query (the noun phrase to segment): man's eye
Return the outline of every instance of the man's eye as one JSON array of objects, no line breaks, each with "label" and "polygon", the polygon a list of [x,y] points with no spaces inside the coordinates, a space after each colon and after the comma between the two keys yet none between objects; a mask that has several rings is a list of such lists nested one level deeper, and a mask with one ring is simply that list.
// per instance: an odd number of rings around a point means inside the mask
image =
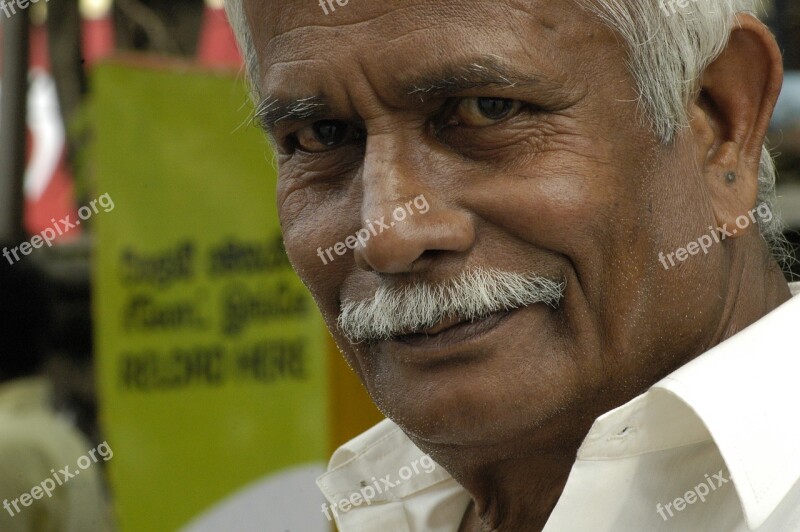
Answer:
[{"label": "man's eye", "polygon": [[297,147],[303,151],[314,153],[318,153],[332,150],[342,145],[360,138],[361,134],[356,128],[345,122],[337,120],[322,120],[314,123],[301,129],[294,135]]},{"label": "man's eye", "polygon": [[521,102],[515,100],[500,98],[475,97],[471,98],[464,98],[458,102],[452,117],[451,121],[455,124],[471,127],[489,126],[513,116],[518,113],[522,106]]}]

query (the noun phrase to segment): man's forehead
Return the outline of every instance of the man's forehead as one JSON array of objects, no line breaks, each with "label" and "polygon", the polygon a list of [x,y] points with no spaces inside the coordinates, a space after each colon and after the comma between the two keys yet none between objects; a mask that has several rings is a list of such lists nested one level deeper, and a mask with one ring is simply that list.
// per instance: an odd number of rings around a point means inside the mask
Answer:
[{"label": "man's forehead", "polygon": [[244,0],[245,10],[255,33],[265,33],[269,37],[301,27],[337,27],[357,32],[364,23],[377,27],[396,27],[408,24],[412,27],[436,24],[446,19],[469,19],[478,14],[488,17],[498,16],[508,8],[531,12],[543,11],[556,5],[552,0],[476,0],[466,4],[460,0],[341,0],[348,2],[342,6],[335,0],[331,0],[332,8],[328,8],[328,1],[310,0],[283,0],[279,2],[269,2],[262,0]]},{"label": "man's forehead", "polygon": [[[543,62],[542,49],[567,51],[574,43],[575,26],[579,25],[572,3],[530,0],[525,2],[494,0],[465,4],[446,0],[424,0],[385,2],[354,0],[326,16],[314,2],[292,0],[279,6],[250,2],[248,12],[259,58],[261,78],[258,82],[263,96],[273,95],[276,91],[289,92],[298,97],[312,97],[331,89],[330,84],[343,72],[363,73],[389,88],[405,91],[419,78],[420,96],[438,81],[424,79],[427,73],[443,73],[441,82],[468,72],[473,80],[481,67],[496,65],[515,65],[518,72],[531,72],[525,67],[534,57]],[[502,80],[502,71],[494,78]]]},{"label": "man's forehead", "polygon": [[[457,34],[460,39],[448,44],[467,46],[475,40],[488,39],[499,47],[508,36],[495,33],[498,28],[511,28],[518,44],[531,28],[540,27],[552,29],[578,17],[578,10],[570,0],[477,0],[466,3],[461,0],[350,0],[342,7],[332,0],[335,10],[326,14],[316,0],[284,0],[280,2],[265,2],[258,0],[244,0],[254,42],[258,51],[262,69],[271,62],[293,60],[304,54],[318,53],[320,49],[342,48],[348,43],[359,46],[384,44],[397,46],[404,41],[420,42],[426,38],[435,39],[447,33]],[[374,48],[359,48],[359,55],[369,56]],[[440,52],[448,52],[447,48],[441,45]]]}]

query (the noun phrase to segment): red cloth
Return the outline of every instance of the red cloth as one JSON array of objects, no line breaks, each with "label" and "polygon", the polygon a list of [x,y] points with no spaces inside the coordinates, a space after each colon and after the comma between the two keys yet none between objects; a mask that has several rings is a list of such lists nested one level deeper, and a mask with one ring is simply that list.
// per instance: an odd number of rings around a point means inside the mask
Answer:
[{"label": "red cloth", "polygon": [[223,9],[214,9],[206,6],[204,11],[202,28],[198,48],[198,60],[202,65],[210,67],[221,67],[240,68],[243,62],[237,47],[235,37]]},{"label": "red cloth", "polygon": [[115,38],[113,22],[110,13],[96,20],[84,20],[82,23],[82,32],[83,36],[82,51],[86,66],[90,66],[113,53],[115,49]]},{"label": "red cloth", "polygon": [[[26,190],[24,206],[24,229],[31,234],[36,234],[53,225],[52,219],[60,220],[69,214],[74,219],[77,214],[73,176],[66,162],[66,148],[63,136],[64,126],[60,112],[51,112],[58,109],[58,102],[50,72],[50,64],[46,29],[42,26],[33,26],[31,30],[30,51],[30,77],[28,109],[28,124],[26,148]],[[77,227],[58,239],[71,239],[80,236],[81,228]],[[50,83],[39,83],[34,87],[34,80],[49,80]],[[42,89],[43,84],[50,89]],[[43,141],[46,134],[48,142]],[[53,135],[53,131],[62,133]]]},{"label": "red cloth", "polygon": [[43,25],[33,25],[30,30],[29,57],[30,68],[40,68],[50,72],[50,66],[49,53],[47,48],[48,44],[46,29]]}]

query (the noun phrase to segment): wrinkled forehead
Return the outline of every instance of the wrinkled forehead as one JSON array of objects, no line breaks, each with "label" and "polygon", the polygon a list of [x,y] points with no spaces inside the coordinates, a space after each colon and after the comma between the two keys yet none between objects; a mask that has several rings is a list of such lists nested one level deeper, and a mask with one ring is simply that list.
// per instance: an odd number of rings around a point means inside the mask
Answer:
[{"label": "wrinkled forehead", "polygon": [[285,0],[278,2],[247,0],[245,4],[259,63],[260,79],[254,80],[263,94],[273,94],[278,88],[301,92],[305,85],[322,83],[341,77],[341,73],[358,71],[379,83],[396,84],[405,79],[412,79],[417,72],[430,70],[436,63],[461,64],[477,57],[492,57],[513,62],[535,57],[554,66],[564,54],[574,53],[585,37],[599,30],[593,19],[570,0],[381,0],[349,0],[342,6],[337,1]]}]

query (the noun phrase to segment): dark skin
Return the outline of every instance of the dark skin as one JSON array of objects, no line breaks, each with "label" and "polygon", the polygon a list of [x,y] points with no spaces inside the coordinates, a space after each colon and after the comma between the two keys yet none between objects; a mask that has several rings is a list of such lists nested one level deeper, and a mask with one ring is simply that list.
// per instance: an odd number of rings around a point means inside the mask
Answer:
[{"label": "dark skin", "polygon": [[[725,53],[704,72],[701,92],[690,105],[691,126],[664,146],[642,122],[622,43],[611,31],[569,2],[493,0],[466,3],[447,0],[352,1],[327,17],[312,1],[245,2],[263,76],[254,81],[262,97],[273,103],[262,118],[279,151],[278,207],[290,261],[312,292],[342,352],[379,407],[471,493],[473,501],[460,530],[534,530],[543,528],[563,489],[579,445],[596,417],[640,394],[659,379],[771,311],[790,297],[788,286],[754,225],[668,271],[659,263],[658,252],[670,253],[709,232],[708,225],[735,227],[735,218],[756,206],[758,159],[782,77],[780,53],[768,30],[751,16],[742,16]],[[368,299],[380,283],[442,282],[476,266],[516,272],[533,272],[566,282],[566,295],[557,309],[536,305],[506,313],[486,327],[448,323],[414,337],[353,345],[335,328],[342,301]],[[431,211],[411,217],[324,266],[317,254],[364,227],[423,194]],[[315,105],[292,109],[295,101]]]}]

